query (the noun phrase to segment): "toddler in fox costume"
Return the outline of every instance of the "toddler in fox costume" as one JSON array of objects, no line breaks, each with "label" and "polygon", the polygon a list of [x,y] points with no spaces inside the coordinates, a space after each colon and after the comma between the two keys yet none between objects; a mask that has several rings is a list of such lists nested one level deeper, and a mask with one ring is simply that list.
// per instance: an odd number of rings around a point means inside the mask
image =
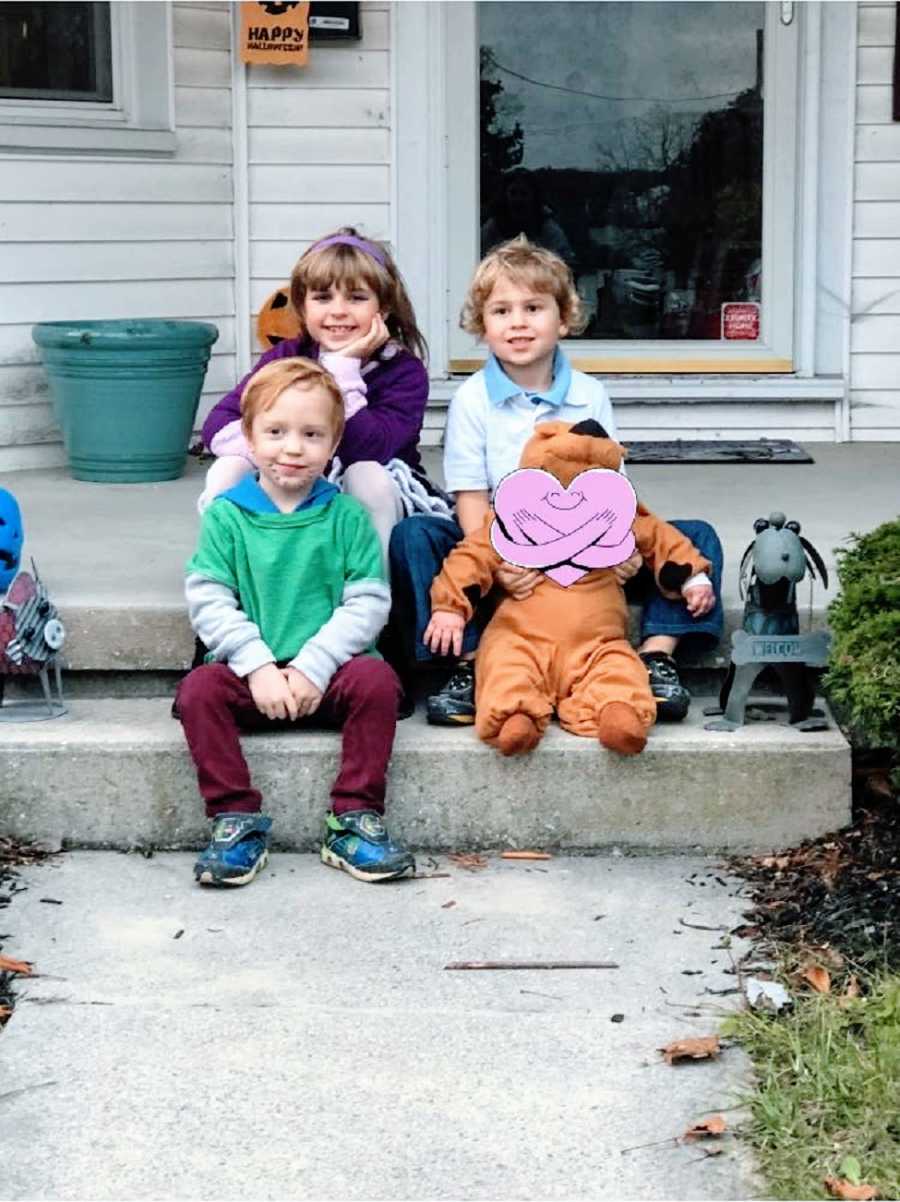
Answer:
[{"label": "toddler in fox costume", "polygon": [[[597,738],[604,746],[625,755],[640,753],[657,712],[646,668],[628,641],[628,611],[624,593],[611,568],[591,570],[566,588],[544,574],[529,597],[517,600],[504,592],[479,645],[476,661],[476,729],[479,737],[506,755],[527,753],[537,746],[554,710],[563,728],[577,735]],[[473,613],[472,594],[479,598],[490,592],[501,560],[489,538],[493,511],[480,529],[453,548],[431,588],[432,617],[424,641],[436,655],[457,651],[463,628]],[[548,470],[566,488],[583,471],[594,468],[618,470],[627,452],[594,420],[573,425],[557,421],[540,423],[523,450],[520,467]],[[639,504],[632,530],[636,545],[664,594],[676,598],[697,574],[709,572],[711,565],[681,533]]]}]

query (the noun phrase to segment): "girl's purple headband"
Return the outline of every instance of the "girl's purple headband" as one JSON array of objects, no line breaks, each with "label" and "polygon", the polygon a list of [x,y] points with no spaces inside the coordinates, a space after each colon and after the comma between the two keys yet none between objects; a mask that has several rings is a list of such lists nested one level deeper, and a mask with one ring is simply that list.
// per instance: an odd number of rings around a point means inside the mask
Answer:
[{"label": "girl's purple headband", "polygon": [[374,258],[383,268],[387,267],[386,259],[384,253],[374,244],[358,237],[351,235],[337,234],[326,238],[314,244],[309,250],[317,251],[336,244],[353,246]]}]

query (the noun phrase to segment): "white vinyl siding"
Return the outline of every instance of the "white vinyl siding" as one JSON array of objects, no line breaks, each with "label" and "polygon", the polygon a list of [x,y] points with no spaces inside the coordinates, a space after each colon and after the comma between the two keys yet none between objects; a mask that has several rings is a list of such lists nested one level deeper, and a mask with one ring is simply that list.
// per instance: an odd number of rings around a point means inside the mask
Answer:
[{"label": "white vinyl siding", "polygon": [[236,375],[233,285],[233,215],[230,65],[230,14],[228,4],[176,3],[173,7],[175,56],[176,152],[164,159],[120,155],[8,152],[0,158],[0,470],[56,465],[65,461],[52,413],[47,381],[30,335],[36,321],[148,317],[182,318],[212,321],[220,331],[204,386],[203,409],[233,384]]},{"label": "white vinyl siding", "polygon": [[362,39],[357,42],[312,44],[308,65],[299,71],[267,66],[250,66],[247,70],[247,189],[249,209],[249,295],[254,327],[251,331],[250,359],[261,353],[255,335],[255,317],[264,300],[288,279],[296,259],[313,241],[341,225],[354,225],[365,235],[378,239],[389,238],[391,194],[390,173],[390,4],[385,0],[361,4]]},{"label": "white vinyl siding", "polygon": [[851,405],[851,438],[856,441],[900,441],[900,125],[891,122],[892,68],[895,36],[896,4],[863,0],[858,9],[857,94],[854,195],[853,288],[850,369]]}]

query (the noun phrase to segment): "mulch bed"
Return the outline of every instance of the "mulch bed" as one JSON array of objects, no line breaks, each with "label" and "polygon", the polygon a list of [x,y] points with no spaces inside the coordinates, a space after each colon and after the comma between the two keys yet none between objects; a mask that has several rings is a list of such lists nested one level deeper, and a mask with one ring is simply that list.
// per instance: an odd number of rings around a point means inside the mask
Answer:
[{"label": "mulch bed", "polygon": [[[23,843],[6,836],[0,836],[0,923],[3,922],[3,909],[8,906],[15,894],[24,890],[25,886],[19,882],[16,868],[30,865],[43,861],[53,854],[31,844]],[[15,1004],[13,988],[16,974],[0,970],[0,1029],[10,1016]],[[9,934],[0,930],[0,952],[2,952],[4,940],[10,938]]]},{"label": "mulch bed", "polygon": [[745,912],[746,925],[738,929],[741,934],[774,944],[830,949],[852,966],[868,970],[883,968],[900,972],[900,800],[889,782],[887,758],[871,753],[854,756],[854,821],[849,827],[776,855],[732,858],[728,866],[751,883],[753,908]]}]

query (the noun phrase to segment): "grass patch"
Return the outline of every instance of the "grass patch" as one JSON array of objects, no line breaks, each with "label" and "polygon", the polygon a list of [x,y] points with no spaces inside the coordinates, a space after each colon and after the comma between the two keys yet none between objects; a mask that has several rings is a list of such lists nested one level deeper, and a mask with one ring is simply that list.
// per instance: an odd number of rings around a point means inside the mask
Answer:
[{"label": "grass patch", "polygon": [[746,1010],[726,1020],[725,1034],[738,1039],[754,1062],[758,1089],[745,1100],[751,1115],[748,1134],[769,1184],[769,1197],[780,1199],[823,1199],[829,1197],[822,1180],[827,1176],[847,1177],[856,1158],[860,1180],[877,1188],[879,1199],[900,1199],[900,976],[886,973],[871,978],[866,996],[798,995],[793,1012],[776,1016]]}]

